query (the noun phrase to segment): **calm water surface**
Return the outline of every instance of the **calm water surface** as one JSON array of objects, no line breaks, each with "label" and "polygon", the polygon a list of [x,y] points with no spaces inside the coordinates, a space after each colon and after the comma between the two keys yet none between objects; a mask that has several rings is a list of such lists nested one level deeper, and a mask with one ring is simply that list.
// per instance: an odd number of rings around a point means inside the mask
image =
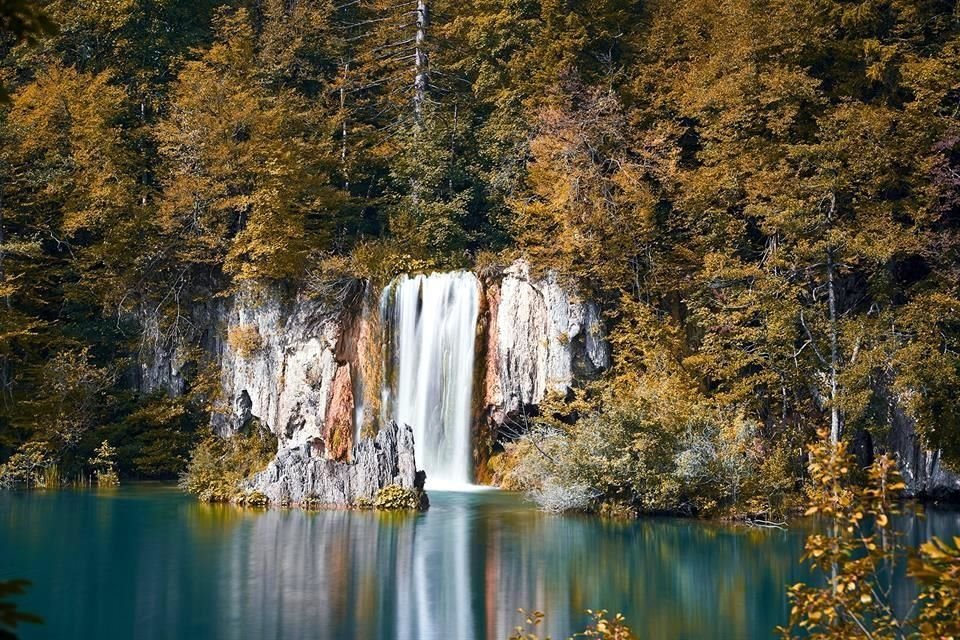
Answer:
[{"label": "calm water surface", "polygon": [[[643,639],[769,638],[787,616],[784,585],[807,577],[799,561],[805,532],[800,526],[787,531],[756,530],[672,519],[648,519],[626,524],[540,514],[515,495],[496,492],[431,494],[432,508],[424,515],[337,511],[256,511],[200,504],[169,487],[131,486],[108,492],[0,493],[0,577],[28,577],[35,583],[23,607],[46,618],[41,627],[23,627],[22,638],[120,639],[310,639],[459,640],[505,639],[519,620],[518,607],[547,611],[546,632],[560,639],[584,625],[586,607],[622,611]],[[960,512],[931,512],[926,519],[903,523],[912,541],[960,532]]]}]

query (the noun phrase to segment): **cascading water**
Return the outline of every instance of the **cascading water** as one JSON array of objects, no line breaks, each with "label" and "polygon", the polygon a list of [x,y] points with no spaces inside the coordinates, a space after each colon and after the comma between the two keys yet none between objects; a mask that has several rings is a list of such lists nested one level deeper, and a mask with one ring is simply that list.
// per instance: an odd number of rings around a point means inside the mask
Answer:
[{"label": "cascading water", "polygon": [[411,426],[414,431],[416,459],[419,466],[427,472],[427,489],[468,485],[472,476],[471,432],[471,416],[476,328],[479,302],[479,283],[472,273],[459,271],[412,277],[400,276],[385,289],[381,298],[381,311],[386,332],[384,369],[385,377],[382,393],[382,418]]}]

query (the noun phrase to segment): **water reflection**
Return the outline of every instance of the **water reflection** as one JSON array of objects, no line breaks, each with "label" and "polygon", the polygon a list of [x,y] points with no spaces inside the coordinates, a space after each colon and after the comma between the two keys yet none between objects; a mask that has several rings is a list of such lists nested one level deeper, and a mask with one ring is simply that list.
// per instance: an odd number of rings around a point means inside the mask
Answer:
[{"label": "water reflection", "polygon": [[[798,562],[806,532],[800,527],[787,531],[752,530],[676,520],[645,520],[627,525],[539,514],[514,496],[498,493],[462,494],[433,493],[431,511],[417,515],[352,512],[249,511],[197,504],[171,490],[126,488],[106,497],[88,493],[6,494],[0,497],[0,575],[24,575],[37,583],[26,605],[47,617],[42,630],[26,630],[23,637],[126,638],[377,638],[403,640],[506,638],[519,620],[517,606],[548,612],[546,632],[560,639],[585,623],[584,609],[601,607],[624,612],[642,638],[770,638],[772,628],[787,617],[783,586],[807,577]],[[911,542],[960,531],[960,513],[937,511],[924,520],[904,520],[902,524]]]}]

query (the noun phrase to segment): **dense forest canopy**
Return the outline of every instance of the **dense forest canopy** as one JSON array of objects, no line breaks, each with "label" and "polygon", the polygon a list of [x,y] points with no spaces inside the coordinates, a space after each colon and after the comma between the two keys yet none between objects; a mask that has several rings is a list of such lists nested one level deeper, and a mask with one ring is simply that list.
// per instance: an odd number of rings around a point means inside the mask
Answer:
[{"label": "dense forest canopy", "polygon": [[[612,493],[669,459],[694,425],[730,450],[721,472],[764,461],[767,484],[782,481],[787,455],[826,424],[835,436],[882,441],[897,411],[914,418],[927,446],[960,463],[960,237],[960,8],[947,0],[645,0],[421,0],[266,0],[234,2],[199,0],[52,0],[40,4],[58,31],[32,45],[9,36],[0,45],[0,80],[11,96],[0,112],[0,460],[31,440],[44,440],[67,465],[81,465],[106,437],[118,448],[121,473],[160,478],[180,472],[209,400],[209,376],[199,355],[184,398],[136,393],[137,355],[152,342],[193,339],[192,305],[239,289],[351,276],[381,281],[400,271],[460,267],[488,270],[518,255],[570,279],[605,308],[616,363],[605,379],[549,414],[565,425],[582,415],[565,437],[599,461],[584,472]],[[653,507],[677,489],[661,483],[639,497]]]}]

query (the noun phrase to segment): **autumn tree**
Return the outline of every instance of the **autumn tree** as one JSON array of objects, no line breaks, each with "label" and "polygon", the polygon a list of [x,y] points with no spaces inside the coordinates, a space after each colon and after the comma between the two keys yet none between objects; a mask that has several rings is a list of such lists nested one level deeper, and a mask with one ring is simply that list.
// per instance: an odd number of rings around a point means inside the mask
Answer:
[{"label": "autumn tree", "polygon": [[336,201],[332,188],[324,182],[324,146],[318,138],[302,98],[291,90],[267,91],[259,83],[255,36],[246,10],[221,11],[216,18],[217,40],[199,60],[187,62],[174,86],[169,115],[158,125],[156,133],[164,168],[163,196],[159,204],[160,231],[166,245],[156,249],[171,255],[168,285],[174,289],[181,278],[191,278],[196,274],[222,271],[236,282],[295,278],[302,272],[307,251],[330,238],[323,217]]}]

